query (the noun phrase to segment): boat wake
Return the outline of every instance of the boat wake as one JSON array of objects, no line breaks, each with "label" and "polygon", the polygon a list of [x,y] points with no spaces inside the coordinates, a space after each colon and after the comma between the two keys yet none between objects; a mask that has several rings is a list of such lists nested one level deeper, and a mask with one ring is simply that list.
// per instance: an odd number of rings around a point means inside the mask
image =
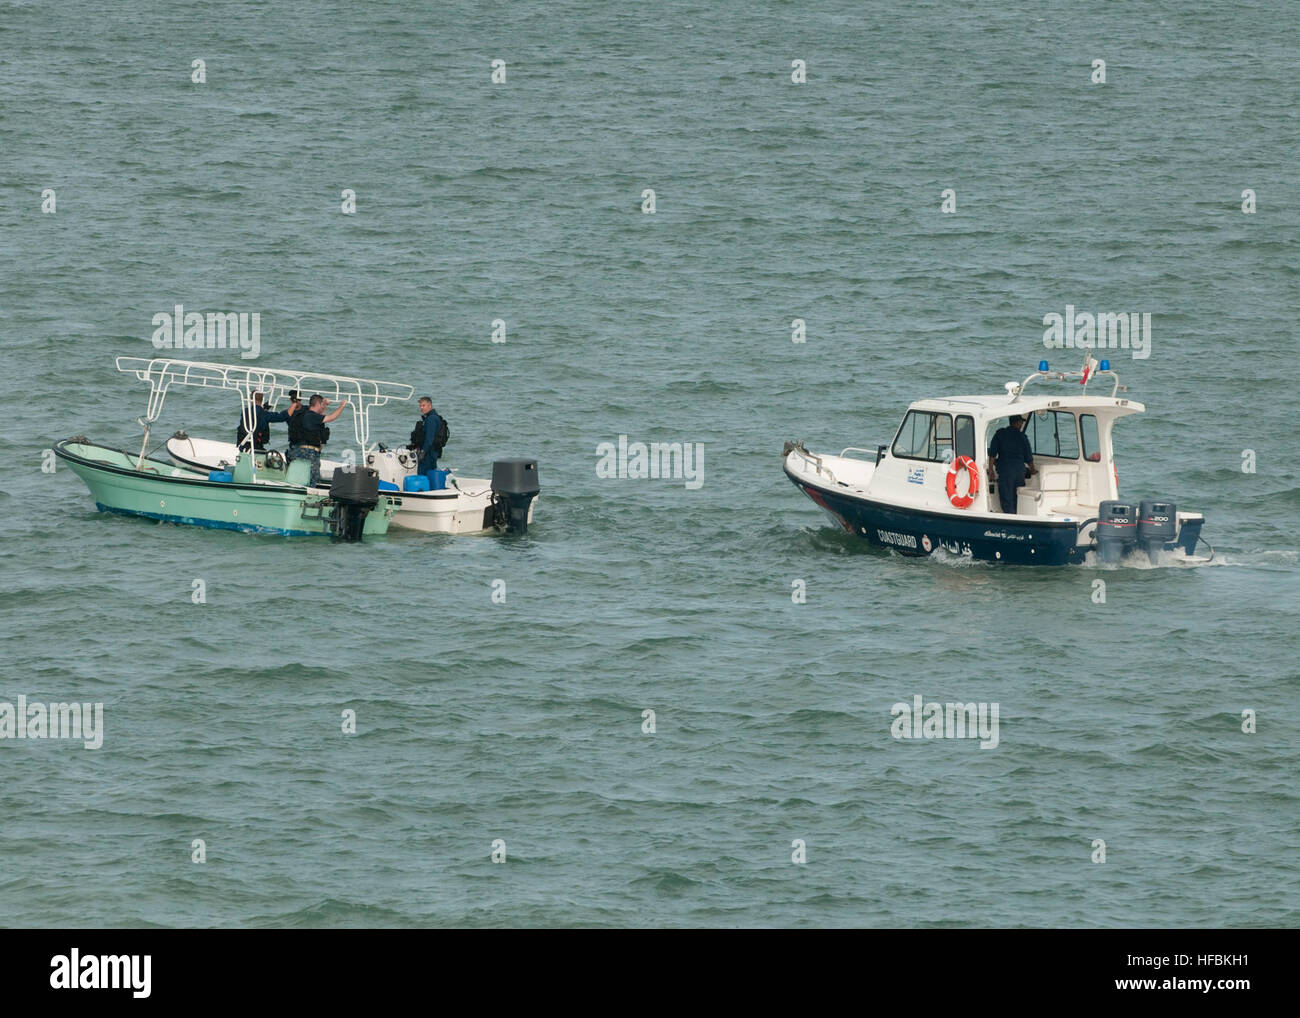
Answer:
[{"label": "boat wake", "polygon": [[[948,568],[969,568],[973,567],[988,568],[994,568],[999,564],[974,558],[973,556],[954,554],[941,547],[937,547],[927,558],[931,561]],[[898,555],[896,551],[890,554]]]},{"label": "boat wake", "polygon": [[1300,564],[1300,551],[1284,549],[1254,552],[1239,552],[1227,553],[1216,551],[1212,557],[1201,555],[1189,557],[1181,550],[1161,552],[1154,563],[1144,555],[1136,554],[1127,556],[1118,564],[1099,563],[1095,552],[1088,552],[1083,566],[1104,571],[1124,569],[1146,570],[1161,569],[1184,569],[1214,567],[1257,567],[1265,566],[1290,568]]},{"label": "boat wake", "polygon": [[1235,552],[1229,553],[1217,552],[1211,562],[1193,562],[1189,565],[1204,565],[1260,568],[1259,567],[1285,568],[1289,569],[1300,565],[1300,550],[1290,549],[1276,549],[1251,552]]}]

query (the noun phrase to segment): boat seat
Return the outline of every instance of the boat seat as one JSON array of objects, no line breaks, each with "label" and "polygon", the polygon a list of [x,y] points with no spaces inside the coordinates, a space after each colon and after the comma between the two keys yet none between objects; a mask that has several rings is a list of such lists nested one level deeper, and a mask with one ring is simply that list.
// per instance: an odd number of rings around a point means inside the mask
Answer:
[{"label": "boat seat", "polygon": [[237,458],[232,470],[233,479],[235,483],[250,483],[254,480],[253,462],[247,453],[240,453]]},{"label": "boat seat", "polygon": [[1017,497],[1016,516],[1039,516],[1042,505],[1042,492],[1024,487],[1020,487],[1017,491]]},{"label": "boat seat", "polygon": [[288,464],[285,475],[286,484],[308,486],[310,480],[311,468],[310,462],[304,459],[296,459]]},{"label": "boat seat", "polygon": [[1064,504],[1067,499],[1057,498],[1061,495],[1073,495],[1079,488],[1079,467],[1058,467],[1054,466],[1041,468],[1039,482],[1039,490],[1043,491],[1043,502]]},{"label": "boat seat", "polygon": [[1039,516],[1054,512],[1077,500],[1078,467],[1054,465],[1039,467],[1039,472],[1017,491],[1017,515]]}]

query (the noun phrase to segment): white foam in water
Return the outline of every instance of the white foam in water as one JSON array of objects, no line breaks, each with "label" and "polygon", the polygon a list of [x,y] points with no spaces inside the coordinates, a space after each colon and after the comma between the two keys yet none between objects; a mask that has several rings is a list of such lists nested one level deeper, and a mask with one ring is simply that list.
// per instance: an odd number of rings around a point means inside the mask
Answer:
[{"label": "white foam in water", "polygon": [[1180,549],[1173,551],[1161,551],[1155,562],[1151,561],[1146,552],[1141,550],[1129,553],[1118,563],[1101,563],[1095,551],[1087,552],[1083,563],[1085,567],[1106,570],[1128,569],[1145,570],[1164,568],[1196,568],[1204,566],[1228,564],[1218,552],[1211,560],[1201,556],[1190,558]]},{"label": "white foam in water", "polygon": [[1300,551],[1293,549],[1276,549],[1229,555],[1217,551],[1212,561],[1207,563],[1200,563],[1206,565],[1242,567],[1268,565],[1292,567],[1300,563]]},{"label": "white foam in water", "polygon": [[955,555],[947,551],[942,547],[937,547],[928,556],[929,560],[938,562],[946,566],[956,568],[964,568],[978,566],[988,566],[997,564],[965,555]]}]

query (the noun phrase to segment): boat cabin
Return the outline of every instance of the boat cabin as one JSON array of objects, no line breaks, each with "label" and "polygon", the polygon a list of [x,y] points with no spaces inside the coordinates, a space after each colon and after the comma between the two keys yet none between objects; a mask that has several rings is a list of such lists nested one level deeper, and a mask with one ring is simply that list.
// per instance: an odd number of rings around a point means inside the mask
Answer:
[{"label": "boat cabin", "polygon": [[[869,487],[870,495],[923,508],[1003,515],[995,481],[990,481],[989,447],[997,430],[1008,425],[1012,415],[1029,418],[1024,428],[1037,470],[1018,491],[1017,516],[1075,518],[1095,516],[1100,502],[1117,498],[1117,474],[1113,459],[1112,432],[1117,419],[1144,411],[1144,405],[1129,399],[1099,396],[1003,395],[918,400],[910,405],[890,445],[879,447]],[[951,469],[955,459],[969,457],[978,473]],[[975,479],[974,498],[963,504]]]}]

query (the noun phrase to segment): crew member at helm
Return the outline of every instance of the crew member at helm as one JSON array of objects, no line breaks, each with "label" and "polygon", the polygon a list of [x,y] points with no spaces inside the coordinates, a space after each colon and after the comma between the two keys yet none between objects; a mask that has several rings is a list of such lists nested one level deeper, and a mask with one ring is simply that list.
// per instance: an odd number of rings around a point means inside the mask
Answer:
[{"label": "crew member at helm", "polygon": [[300,459],[307,459],[311,465],[309,487],[319,487],[321,450],[329,437],[329,429],[325,426],[337,419],[349,402],[344,400],[333,412],[325,413],[331,402],[319,393],[310,397],[307,409],[294,414],[290,420],[291,440],[294,444],[290,446],[287,458],[289,462]]},{"label": "crew member at helm", "polygon": [[1026,470],[1032,475],[1034,471],[1032,451],[1027,437],[1022,430],[1028,418],[1013,415],[1007,425],[996,431],[989,448],[990,463],[995,469],[1002,512],[1015,515],[1017,507],[1017,489],[1025,483]]}]

